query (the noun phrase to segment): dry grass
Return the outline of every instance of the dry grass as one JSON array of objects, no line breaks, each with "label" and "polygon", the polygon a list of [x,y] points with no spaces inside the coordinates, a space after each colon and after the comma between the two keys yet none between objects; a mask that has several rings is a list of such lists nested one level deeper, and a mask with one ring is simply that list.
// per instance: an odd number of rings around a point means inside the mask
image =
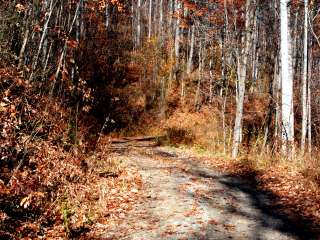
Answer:
[{"label": "dry grass", "polygon": [[223,133],[221,123],[219,119],[217,111],[209,108],[203,108],[201,112],[182,112],[176,111],[163,125],[163,130],[166,130],[171,144],[191,144],[198,147],[198,149],[205,149],[209,151],[216,152],[221,152],[223,149]]},{"label": "dry grass", "polygon": [[221,116],[219,110],[206,107],[199,112],[179,111],[174,112],[169,119],[161,123],[161,127],[156,128],[153,132],[166,131],[169,139],[169,143],[181,147],[185,146],[184,149],[189,149],[194,154],[200,157],[208,157],[217,158],[224,162],[233,162],[239,164],[245,165],[256,171],[267,171],[271,169],[284,168],[289,170],[287,172],[301,174],[309,181],[320,183],[320,151],[314,148],[311,155],[301,153],[298,146],[295,147],[295,152],[293,156],[289,158],[281,151],[280,147],[276,148],[271,144],[267,145],[263,148],[263,133],[254,133],[259,135],[253,137],[249,143],[244,144],[240,149],[240,153],[238,158],[234,160],[230,159],[232,131],[232,126],[226,125],[225,132],[225,139],[223,139],[224,134],[221,122]]}]

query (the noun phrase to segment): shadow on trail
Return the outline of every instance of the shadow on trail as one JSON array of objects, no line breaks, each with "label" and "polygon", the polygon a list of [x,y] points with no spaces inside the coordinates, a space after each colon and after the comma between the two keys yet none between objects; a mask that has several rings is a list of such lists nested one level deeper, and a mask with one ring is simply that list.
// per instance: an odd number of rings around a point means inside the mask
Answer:
[{"label": "shadow on trail", "polygon": [[[258,214],[253,214],[247,211],[231,206],[225,209],[234,215],[238,215],[250,219],[254,219],[258,222],[254,229],[255,231],[251,233],[252,238],[258,239],[263,236],[261,230],[266,229],[275,230],[298,239],[320,239],[319,230],[313,229],[310,227],[314,225],[312,221],[303,217],[298,215],[290,216],[290,217],[281,212],[281,206],[272,205],[271,201],[276,204],[277,198],[275,195],[270,192],[264,191],[259,191],[257,187],[258,183],[253,178],[249,181],[244,181],[240,178],[229,175],[225,175],[217,177],[212,177],[200,172],[199,177],[211,178],[218,181],[226,187],[227,191],[230,191],[231,193],[238,192],[244,193],[250,201],[250,205],[253,209],[257,209]],[[234,201],[240,201],[236,196]],[[212,194],[216,194],[216,192],[212,192]]]},{"label": "shadow on trail", "polygon": [[[194,196],[197,200],[210,208],[218,208],[220,200],[231,199],[231,201],[221,206],[222,216],[216,220],[230,232],[230,236],[219,237],[216,226],[208,224],[202,228],[201,232],[192,234],[189,239],[237,239],[237,235],[232,234],[232,220],[227,217],[230,216],[236,219],[238,217],[244,221],[254,222],[247,230],[247,234],[245,239],[265,239],[266,232],[278,232],[285,236],[292,239],[320,239],[320,228],[315,226],[313,221],[298,214],[292,214],[288,215],[284,213],[284,209],[295,209],[294,206],[282,206],[278,204],[278,197],[269,191],[262,191],[258,189],[259,183],[257,180],[257,173],[253,172],[249,172],[242,176],[234,176],[209,169],[200,164],[195,160],[191,158],[179,158],[174,154],[170,155],[160,151],[155,151],[153,154],[166,157],[165,158],[179,161],[188,166],[188,170],[184,171],[188,177],[219,184],[223,190],[217,190],[210,186],[209,191],[205,196]],[[241,222],[238,222],[237,226],[241,226]],[[246,229],[241,229],[240,232],[243,230],[245,233]],[[277,239],[275,238],[266,238],[269,239]]]}]

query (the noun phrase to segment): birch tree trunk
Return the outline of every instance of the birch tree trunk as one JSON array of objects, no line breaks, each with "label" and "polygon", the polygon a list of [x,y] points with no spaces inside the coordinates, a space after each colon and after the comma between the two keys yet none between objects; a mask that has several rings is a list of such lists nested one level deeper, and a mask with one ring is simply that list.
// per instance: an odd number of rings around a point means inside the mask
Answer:
[{"label": "birch tree trunk", "polygon": [[200,97],[201,91],[202,73],[202,63],[203,65],[202,57],[203,59],[202,44],[201,40],[200,38],[199,47],[199,68],[198,70],[199,72],[197,88],[195,96],[195,110],[196,112],[200,110]]},{"label": "birch tree trunk", "polygon": [[307,105],[308,121],[307,127],[308,131],[308,151],[311,156],[312,146],[312,130],[311,113],[311,96],[310,79],[309,82],[307,92],[308,97],[307,98]]},{"label": "birch tree trunk", "polygon": [[293,95],[293,78],[291,68],[292,63],[290,61],[290,36],[288,18],[288,10],[287,6],[288,0],[280,0],[280,17],[281,53],[281,68],[282,90],[282,131],[283,149],[285,153],[291,152],[293,146],[294,136],[294,130]]},{"label": "birch tree trunk", "polygon": [[[307,80],[308,78],[307,87],[307,105],[308,121],[307,125],[308,137],[308,152],[311,157],[312,145],[312,134],[311,109],[311,77],[313,57],[313,53],[311,49],[309,49],[308,66],[308,73]],[[308,43],[311,45],[310,43],[311,41]]]},{"label": "birch tree trunk", "polygon": [[[55,73],[53,82],[51,86],[51,91],[50,89],[49,95],[50,99],[52,98],[54,89],[55,87],[56,82],[59,76],[60,71],[63,63],[63,61],[65,57],[67,49],[67,39],[66,39],[60,56],[59,59],[57,68]],[[67,33],[70,35],[73,29],[74,23],[75,25],[76,19],[77,19],[81,4],[81,0],[77,5],[74,16],[71,22],[70,23],[69,29]]]},{"label": "birch tree trunk", "polygon": [[137,7],[137,30],[136,43],[137,47],[140,47],[141,43],[140,45],[141,39],[141,0],[138,0]]},{"label": "birch tree trunk", "polygon": [[107,0],[105,7],[105,24],[107,30],[108,28],[110,23],[109,8],[109,3]]},{"label": "birch tree trunk", "polygon": [[[274,133],[274,137],[275,141],[273,145],[274,147],[278,147],[280,145],[279,142],[281,134],[281,84],[280,67],[281,69],[280,60],[280,55],[276,53],[274,64],[273,71],[274,69],[273,76],[274,80],[273,82],[273,86],[274,90],[273,91],[275,94],[275,120]],[[278,18],[279,1],[274,1],[273,6],[274,11],[273,16],[276,20],[277,16]],[[274,27],[275,31],[279,28],[278,24]]]},{"label": "birch tree trunk", "polygon": [[173,14],[174,9],[173,4],[174,4],[174,0],[168,0],[168,26],[170,30],[169,32],[171,33],[172,30]]},{"label": "birch tree trunk", "polygon": [[[44,63],[46,59],[48,46],[48,39],[46,35],[43,43],[43,44],[42,62]],[[45,9],[43,9],[46,15],[48,8],[48,2],[45,0],[43,3],[43,8]]]},{"label": "birch tree trunk", "polygon": [[305,148],[306,137],[307,131],[308,118],[307,103],[307,84],[308,78],[307,80],[308,72],[308,0],[304,0],[304,31],[303,52],[303,63],[302,84],[302,119],[301,140],[301,150],[304,154]]},{"label": "birch tree trunk", "polygon": [[281,113],[280,101],[281,89],[281,79],[280,75],[279,58],[277,55],[275,60],[274,67],[274,75],[273,73],[274,79],[274,90],[273,90],[275,93],[275,122],[274,137],[276,140],[276,141],[275,145],[278,146],[279,139],[281,134],[280,132],[281,126],[281,121],[280,117]]},{"label": "birch tree trunk", "polygon": [[233,141],[232,152],[232,157],[235,158],[237,157],[239,150],[239,146],[241,142],[242,136],[242,126],[243,110],[243,106],[245,91],[245,84],[247,68],[248,56],[250,49],[250,30],[249,32],[250,24],[250,14],[251,16],[250,5],[251,1],[247,0],[246,3],[245,27],[246,34],[242,37],[242,41],[241,41],[244,45],[242,52],[241,50],[241,55],[238,55],[238,90],[236,106],[236,115],[234,127]]},{"label": "birch tree trunk", "polygon": [[23,42],[19,55],[18,69],[22,69],[21,68],[24,62],[24,55],[27,43],[29,36],[29,31],[28,22],[26,25],[26,30],[24,36]]},{"label": "birch tree trunk", "polygon": [[[180,17],[182,17],[178,14],[176,15],[178,15],[176,20],[175,33],[175,57],[177,62],[178,62],[180,49]],[[176,2],[175,5],[175,9],[176,11],[180,11],[181,6],[180,3]]]},{"label": "birch tree trunk", "polygon": [[191,28],[191,37],[190,50],[187,66],[187,74],[190,74],[192,69],[193,56],[194,52],[194,48],[195,34],[195,25],[193,24]]},{"label": "birch tree trunk", "polygon": [[148,24],[148,38],[150,41],[152,30],[152,0],[149,0],[149,9]]},{"label": "birch tree trunk", "polygon": [[[210,58],[209,65],[209,78],[210,76],[209,85],[209,103],[212,103],[213,97],[213,83],[214,79],[213,68],[213,62],[212,64],[213,60],[211,59]],[[220,96],[224,95],[223,94],[223,87],[222,87],[220,92]]]},{"label": "birch tree trunk", "polygon": [[38,64],[38,61],[41,50],[43,46],[44,40],[45,42],[48,27],[49,23],[50,20],[53,12],[53,0],[51,0],[49,9],[49,13],[47,17],[46,21],[43,27],[43,32],[40,41],[38,49],[33,62],[31,72],[29,79],[29,81],[32,81],[33,79],[33,75],[34,71],[36,68]]},{"label": "birch tree trunk", "polygon": [[160,42],[160,46],[164,45],[163,44],[163,32],[162,34],[163,28],[163,0],[160,0],[159,7],[159,22],[158,31],[159,31],[158,33]]},{"label": "birch tree trunk", "polygon": [[221,93],[221,97],[223,97],[223,101],[222,110],[221,115],[222,113],[222,123],[223,135],[223,139],[224,155],[226,152],[227,141],[226,136],[227,138],[226,129],[226,107],[227,95],[227,91],[228,87],[226,83],[226,59],[225,55],[226,51],[224,43],[226,43],[224,41],[226,38],[227,37],[223,35],[226,35],[227,29],[227,21],[225,20],[225,28],[223,33],[222,33],[220,46],[221,50],[221,78],[222,86]]},{"label": "birch tree trunk", "polygon": [[258,67],[259,55],[258,41],[259,37],[259,30],[257,26],[257,20],[258,16],[257,11],[254,17],[252,40],[252,62],[252,71],[251,75],[252,79],[252,84],[255,85],[256,83],[258,73],[259,65]]}]

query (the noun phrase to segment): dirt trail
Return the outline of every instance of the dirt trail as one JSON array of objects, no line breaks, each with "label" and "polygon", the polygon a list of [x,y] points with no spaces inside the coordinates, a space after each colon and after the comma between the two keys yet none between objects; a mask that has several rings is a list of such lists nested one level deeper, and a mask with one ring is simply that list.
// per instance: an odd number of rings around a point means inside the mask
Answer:
[{"label": "dirt trail", "polygon": [[243,179],[232,177],[196,164],[191,158],[181,153],[171,152],[169,148],[158,147],[147,150],[139,151],[130,151],[122,157],[127,164],[139,168],[144,181],[143,200],[137,203],[133,209],[121,224],[110,229],[96,239],[143,239],[147,240],[158,239],[272,239],[278,240],[287,239],[316,239],[297,227],[284,216],[276,213],[271,207],[270,196],[264,193],[260,193]]}]

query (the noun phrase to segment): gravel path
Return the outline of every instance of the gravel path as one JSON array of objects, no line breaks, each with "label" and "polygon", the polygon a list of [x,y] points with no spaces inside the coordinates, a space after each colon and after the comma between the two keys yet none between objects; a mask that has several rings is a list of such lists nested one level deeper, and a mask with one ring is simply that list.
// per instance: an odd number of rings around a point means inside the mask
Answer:
[{"label": "gravel path", "polygon": [[160,239],[267,239],[283,240],[290,239],[314,239],[301,229],[296,227],[284,216],[276,213],[272,210],[269,197],[265,194],[259,192],[247,182],[242,179],[228,176],[221,173],[196,164],[190,157],[175,153],[165,148],[158,147],[148,150],[143,153],[131,152],[124,160],[129,164],[139,168],[144,181],[143,200],[136,205],[124,222],[110,230],[98,239],[128,239],[137,240],[143,239],[147,240]]}]

